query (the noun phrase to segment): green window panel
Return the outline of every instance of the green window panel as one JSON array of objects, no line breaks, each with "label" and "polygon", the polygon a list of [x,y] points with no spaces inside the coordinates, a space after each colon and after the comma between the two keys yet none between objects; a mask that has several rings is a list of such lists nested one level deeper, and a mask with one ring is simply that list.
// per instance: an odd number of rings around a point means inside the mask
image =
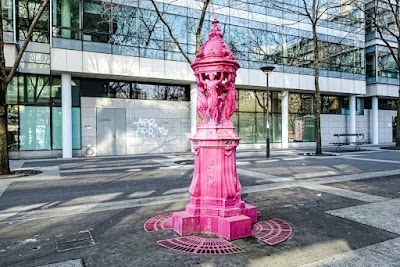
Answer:
[{"label": "green window panel", "polygon": [[[52,149],[62,149],[62,107],[52,107],[52,141],[53,139]],[[81,149],[81,125],[80,108],[72,108],[72,149]]]},{"label": "green window panel", "polygon": [[21,106],[20,107],[20,150],[46,150],[50,149],[51,140],[50,139],[50,107]]}]

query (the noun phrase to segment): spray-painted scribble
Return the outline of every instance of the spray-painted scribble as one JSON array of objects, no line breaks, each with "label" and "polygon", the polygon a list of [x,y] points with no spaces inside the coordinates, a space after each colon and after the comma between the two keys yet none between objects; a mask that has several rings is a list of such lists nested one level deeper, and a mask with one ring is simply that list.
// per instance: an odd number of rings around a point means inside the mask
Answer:
[{"label": "spray-painted scribble", "polygon": [[155,119],[147,119],[139,118],[139,120],[133,123],[136,128],[135,133],[144,137],[156,137],[156,131],[153,129],[157,129],[160,134],[164,136],[168,135],[168,130],[163,127],[158,127],[155,121]]}]

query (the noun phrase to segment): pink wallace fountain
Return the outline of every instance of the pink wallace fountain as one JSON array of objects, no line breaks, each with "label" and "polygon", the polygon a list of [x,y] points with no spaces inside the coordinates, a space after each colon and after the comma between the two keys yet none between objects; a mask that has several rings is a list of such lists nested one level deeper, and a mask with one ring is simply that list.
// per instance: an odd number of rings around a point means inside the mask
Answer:
[{"label": "pink wallace fountain", "polygon": [[234,132],[234,126],[230,119],[235,110],[236,93],[235,88],[235,82],[236,72],[239,66],[226,43],[222,39],[223,35],[218,25],[218,21],[215,16],[208,40],[197,54],[194,62],[191,66],[194,71],[198,85],[197,112],[202,121],[197,126],[196,134],[191,138],[195,153],[195,162],[194,173],[190,188],[190,201],[187,205],[185,211],[172,213],[172,229],[181,235],[188,235],[198,233],[216,234],[229,240],[252,236],[252,224],[257,222],[257,208],[242,201],[240,192],[241,188],[236,168],[236,148],[239,143],[239,138]]}]

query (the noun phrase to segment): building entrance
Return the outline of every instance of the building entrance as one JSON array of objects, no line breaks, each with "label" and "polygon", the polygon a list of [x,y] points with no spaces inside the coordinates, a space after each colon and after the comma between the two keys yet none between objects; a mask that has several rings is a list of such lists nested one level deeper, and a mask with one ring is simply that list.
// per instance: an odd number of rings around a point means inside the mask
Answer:
[{"label": "building entrance", "polygon": [[392,136],[392,141],[395,142],[396,142],[396,138],[397,126],[397,117],[393,117],[392,128],[393,133]]},{"label": "building entrance", "polygon": [[112,155],[126,155],[126,120],[125,109],[99,108],[96,109],[97,117],[97,137],[96,139],[97,155],[101,156]]}]

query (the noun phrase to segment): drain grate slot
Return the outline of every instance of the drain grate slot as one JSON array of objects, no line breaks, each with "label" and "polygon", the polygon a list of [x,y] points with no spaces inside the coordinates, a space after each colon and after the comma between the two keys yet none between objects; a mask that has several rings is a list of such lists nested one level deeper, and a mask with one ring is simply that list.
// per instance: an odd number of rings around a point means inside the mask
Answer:
[{"label": "drain grate slot", "polygon": [[291,236],[293,231],[291,226],[286,222],[278,218],[274,218],[269,220],[260,222],[254,224],[252,232],[252,236],[269,245],[275,245],[285,241]]},{"label": "drain grate slot", "polygon": [[144,224],[144,228],[146,232],[160,231],[162,230],[171,229],[172,227],[172,213],[168,213],[164,214],[158,215],[150,219]]},{"label": "drain grate slot", "polygon": [[85,230],[77,233],[66,235],[59,235],[55,236],[55,241],[57,253],[58,252],[66,251],[74,249],[82,248],[95,245],[95,242],[91,233],[89,230]]},{"label": "drain grate slot", "polygon": [[157,241],[157,243],[163,247],[174,250],[182,252],[197,254],[226,254],[239,253],[244,251],[232,243],[228,241],[223,238],[207,238],[196,236],[185,236],[176,238]]}]

